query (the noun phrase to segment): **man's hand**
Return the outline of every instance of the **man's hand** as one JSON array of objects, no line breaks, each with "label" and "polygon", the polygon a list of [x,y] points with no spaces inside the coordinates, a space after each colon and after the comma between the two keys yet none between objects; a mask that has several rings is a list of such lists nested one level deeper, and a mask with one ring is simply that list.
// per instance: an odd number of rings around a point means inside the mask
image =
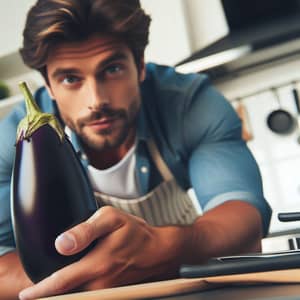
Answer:
[{"label": "man's hand", "polygon": [[72,255],[87,247],[92,241],[97,240],[95,247],[84,257],[80,260],[59,270],[34,286],[22,291],[19,299],[26,300],[66,293],[72,291],[92,290],[122,285],[156,279],[167,279],[177,275],[178,268],[181,263],[179,258],[186,256],[183,252],[184,244],[191,239],[189,235],[190,227],[152,227],[143,220],[114,208],[106,206],[98,210],[91,218],[59,236],[55,244],[57,251],[64,255]]}]

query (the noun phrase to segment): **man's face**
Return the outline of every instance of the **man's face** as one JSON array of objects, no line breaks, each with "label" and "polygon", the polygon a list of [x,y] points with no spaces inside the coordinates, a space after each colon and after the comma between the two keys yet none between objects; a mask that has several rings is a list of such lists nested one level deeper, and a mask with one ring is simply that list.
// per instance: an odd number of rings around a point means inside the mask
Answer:
[{"label": "man's face", "polygon": [[111,38],[105,37],[94,37],[82,42],[60,44],[50,56],[47,62],[47,73],[49,80],[48,90],[56,101],[62,118],[66,125],[76,132],[81,138],[85,146],[89,147],[94,150],[105,150],[122,145],[130,133],[134,132],[136,118],[140,105],[140,97],[139,84],[144,78],[144,68],[138,72],[132,53],[126,45]]}]

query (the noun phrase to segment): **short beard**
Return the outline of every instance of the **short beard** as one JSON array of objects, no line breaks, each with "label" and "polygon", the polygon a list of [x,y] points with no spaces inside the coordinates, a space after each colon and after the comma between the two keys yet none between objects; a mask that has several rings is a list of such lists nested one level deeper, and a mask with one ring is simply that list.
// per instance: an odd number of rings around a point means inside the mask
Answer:
[{"label": "short beard", "polygon": [[[82,119],[77,122],[77,126],[71,119],[67,118],[63,118],[66,125],[78,135],[83,146],[95,151],[104,151],[116,148],[122,145],[126,140],[131,130],[136,127],[138,111],[139,111],[139,105],[137,101],[135,101],[129,106],[128,111],[124,110],[113,110],[109,108],[105,108],[98,112],[94,112],[87,118]],[[120,131],[119,134],[112,138],[113,130],[115,129],[108,129],[102,130],[100,134],[103,138],[103,142],[99,143],[98,141],[81,130],[86,123],[99,119],[104,116],[111,117],[116,117],[122,121],[122,126],[123,127],[116,129]]]},{"label": "short beard", "polygon": [[[91,138],[86,134],[83,132],[80,133],[80,139],[83,145],[88,147],[96,151],[105,151],[116,148],[122,145],[125,141],[128,136],[130,131],[136,124],[135,120],[132,122],[128,122],[128,118],[124,119],[124,124],[119,134],[114,139],[110,139],[110,134],[111,136],[112,130],[110,129],[103,130],[102,129],[101,134],[105,141],[100,144],[100,143]],[[107,138],[104,137],[107,136]]]}]

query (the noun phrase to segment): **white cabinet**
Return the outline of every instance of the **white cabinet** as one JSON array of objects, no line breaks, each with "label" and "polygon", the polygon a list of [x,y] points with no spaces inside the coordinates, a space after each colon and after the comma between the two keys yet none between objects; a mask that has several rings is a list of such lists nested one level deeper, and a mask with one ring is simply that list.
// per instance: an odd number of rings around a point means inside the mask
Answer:
[{"label": "white cabinet", "polygon": [[227,22],[225,18],[224,12],[221,0],[185,0],[187,18],[190,34],[192,50],[195,51],[207,46],[212,43],[228,34],[229,30]]},{"label": "white cabinet", "polygon": [[35,0],[12,0],[6,1],[2,0],[0,3],[0,21],[1,35],[0,54],[0,58],[6,55],[16,51],[19,49],[22,43],[22,34],[25,22],[27,12],[32,4],[35,3]]},{"label": "white cabinet", "polygon": [[185,9],[185,0],[141,0],[141,4],[145,11],[153,18],[150,27],[150,41],[145,54],[146,61],[150,61],[162,64],[173,65],[191,55],[190,39],[188,27],[186,22]]}]

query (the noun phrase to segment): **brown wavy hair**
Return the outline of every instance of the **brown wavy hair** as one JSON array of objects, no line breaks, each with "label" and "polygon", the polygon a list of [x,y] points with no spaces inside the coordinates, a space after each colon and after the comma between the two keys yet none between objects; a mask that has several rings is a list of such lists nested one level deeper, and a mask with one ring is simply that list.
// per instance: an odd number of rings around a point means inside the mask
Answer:
[{"label": "brown wavy hair", "polygon": [[149,29],[151,19],[141,8],[139,0],[38,0],[28,13],[23,35],[23,46],[19,51],[26,65],[41,72],[47,81],[46,66],[46,62],[50,52],[58,45],[63,42],[74,42],[83,41],[95,34],[108,35],[118,38],[128,46],[131,50],[138,68],[144,53],[145,48],[148,43]]}]

